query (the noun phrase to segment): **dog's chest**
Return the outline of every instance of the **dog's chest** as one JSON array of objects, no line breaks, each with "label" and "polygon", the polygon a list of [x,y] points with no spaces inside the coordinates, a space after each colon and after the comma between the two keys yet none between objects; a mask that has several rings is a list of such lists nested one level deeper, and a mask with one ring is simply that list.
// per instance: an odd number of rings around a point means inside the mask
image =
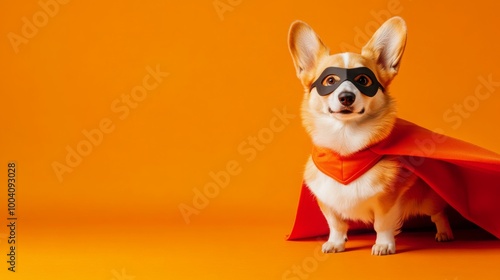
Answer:
[{"label": "dog's chest", "polygon": [[321,202],[335,211],[346,219],[362,220],[368,222],[373,219],[373,210],[377,205],[378,201],[377,197],[388,191],[386,180],[381,180],[381,176],[388,176],[384,173],[397,174],[397,168],[388,168],[379,163],[373,167],[354,181],[347,185],[342,184],[323,173],[310,161],[307,166],[306,170],[305,179],[308,186],[314,194]]}]

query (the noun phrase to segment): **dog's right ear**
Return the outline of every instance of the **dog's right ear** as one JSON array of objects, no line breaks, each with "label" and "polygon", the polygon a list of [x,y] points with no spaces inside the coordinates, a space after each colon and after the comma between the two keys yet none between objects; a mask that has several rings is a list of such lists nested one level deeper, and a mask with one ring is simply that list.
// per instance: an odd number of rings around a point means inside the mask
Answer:
[{"label": "dog's right ear", "polygon": [[315,76],[314,70],[315,70],[320,59],[324,56],[329,56],[329,50],[323,43],[310,26],[301,21],[294,21],[290,28],[288,38],[289,48],[296,70],[297,75],[303,85],[307,88],[311,85]]}]

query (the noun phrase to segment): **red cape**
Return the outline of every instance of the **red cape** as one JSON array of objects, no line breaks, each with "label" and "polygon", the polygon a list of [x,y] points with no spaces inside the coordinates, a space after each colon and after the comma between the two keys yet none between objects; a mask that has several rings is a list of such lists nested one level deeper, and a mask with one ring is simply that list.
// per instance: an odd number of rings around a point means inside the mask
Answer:
[{"label": "red cape", "polygon": [[[416,174],[448,203],[452,207],[465,218],[497,237],[500,238],[500,155],[472,144],[436,133],[404,120],[398,119],[391,134],[383,141],[369,148],[374,154],[400,156],[400,160],[408,171]],[[307,186],[303,183],[294,226],[287,240],[293,240],[325,235],[329,232],[327,224],[318,206],[315,198]]]}]

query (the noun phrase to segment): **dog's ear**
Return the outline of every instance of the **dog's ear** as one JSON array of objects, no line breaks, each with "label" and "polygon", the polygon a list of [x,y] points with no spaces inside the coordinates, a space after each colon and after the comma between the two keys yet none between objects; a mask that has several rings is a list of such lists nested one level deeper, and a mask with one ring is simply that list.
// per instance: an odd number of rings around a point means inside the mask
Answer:
[{"label": "dog's ear", "polygon": [[329,50],[323,43],[310,26],[301,21],[294,21],[290,28],[288,38],[289,48],[296,70],[297,75],[305,87],[309,87],[315,75],[315,70],[321,57],[329,55]]},{"label": "dog's ear", "polygon": [[386,76],[385,78],[390,81],[397,74],[405,47],[407,34],[406,22],[401,17],[393,17],[385,22],[375,33],[363,48],[361,54],[367,58],[375,60],[382,69]]}]

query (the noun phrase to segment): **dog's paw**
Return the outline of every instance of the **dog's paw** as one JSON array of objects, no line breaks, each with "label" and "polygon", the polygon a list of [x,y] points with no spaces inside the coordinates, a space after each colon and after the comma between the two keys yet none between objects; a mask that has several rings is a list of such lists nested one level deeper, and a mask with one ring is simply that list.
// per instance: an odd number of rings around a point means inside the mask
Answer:
[{"label": "dog's paw", "polygon": [[372,255],[380,256],[385,255],[394,254],[395,252],[395,245],[393,244],[374,244],[372,248]]},{"label": "dog's paw", "polygon": [[345,251],[345,244],[343,243],[325,242],[322,246],[322,252],[325,253],[336,253]]},{"label": "dog's paw", "polygon": [[455,238],[454,237],[452,232],[438,232],[435,237],[435,240],[438,242],[446,242],[451,241]]}]

